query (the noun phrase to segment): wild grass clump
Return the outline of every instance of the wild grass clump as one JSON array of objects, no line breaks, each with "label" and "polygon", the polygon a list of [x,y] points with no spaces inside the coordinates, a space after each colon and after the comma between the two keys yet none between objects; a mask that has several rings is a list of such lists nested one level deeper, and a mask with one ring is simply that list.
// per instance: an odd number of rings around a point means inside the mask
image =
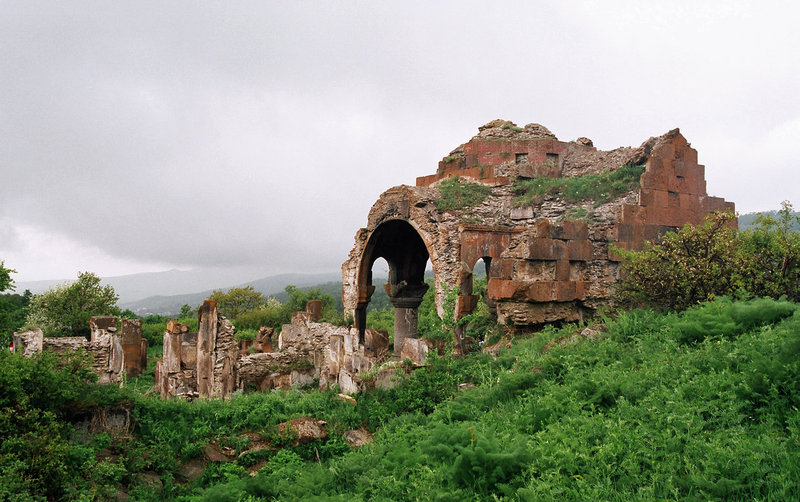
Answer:
[{"label": "wild grass clump", "polygon": [[612,200],[638,187],[640,182],[640,178],[645,169],[645,165],[624,165],[613,171],[576,177],[552,178],[541,176],[529,179],[516,179],[514,189],[517,196],[513,202],[517,205],[527,205],[541,203],[545,195],[554,195],[570,202],[577,202],[585,200],[594,200],[596,205]]},{"label": "wild grass clump", "polygon": [[491,187],[476,183],[470,183],[463,180],[459,177],[452,177],[441,182],[438,186],[441,196],[436,201],[437,206],[440,210],[447,211],[454,211],[466,209],[476,206],[483,202],[491,193]]}]

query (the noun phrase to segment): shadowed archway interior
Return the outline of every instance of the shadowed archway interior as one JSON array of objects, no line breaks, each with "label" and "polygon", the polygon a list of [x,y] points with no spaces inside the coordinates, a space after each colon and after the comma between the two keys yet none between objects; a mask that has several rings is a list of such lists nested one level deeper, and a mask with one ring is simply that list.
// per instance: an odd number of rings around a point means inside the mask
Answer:
[{"label": "shadowed archway interior", "polygon": [[385,288],[391,302],[395,309],[395,330],[394,339],[395,353],[399,354],[404,338],[415,338],[417,329],[417,309],[428,286],[424,281],[424,274],[429,255],[428,249],[423,239],[414,227],[405,220],[390,220],[378,226],[370,236],[359,268],[358,291],[358,303],[354,320],[362,341],[366,327],[366,308],[375,289],[372,279],[372,266],[379,257],[385,259],[389,267],[388,279]]}]

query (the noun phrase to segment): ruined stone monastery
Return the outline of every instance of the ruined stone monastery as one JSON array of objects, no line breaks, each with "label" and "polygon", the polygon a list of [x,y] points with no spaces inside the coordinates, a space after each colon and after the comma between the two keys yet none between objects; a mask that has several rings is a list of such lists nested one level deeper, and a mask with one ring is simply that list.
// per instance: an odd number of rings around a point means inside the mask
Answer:
[{"label": "ruined stone monastery", "polygon": [[[364,332],[367,306],[374,291],[370,269],[377,258],[384,258],[391,268],[386,289],[395,308],[395,351],[401,350],[405,337],[416,337],[416,310],[428,287],[422,278],[429,258],[435,275],[436,299],[440,309],[448,288],[458,288],[457,319],[471,312],[478,300],[472,290],[473,267],[483,258],[488,278],[488,304],[496,313],[499,323],[523,327],[562,321],[582,321],[598,307],[609,303],[612,286],[619,276],[619,260],[612,248],[640,249],[644,242],[689,223],[699,224],[710,211],[735,209],[733,203],[707,195],[703,166],[697,163],[697,153],[677,129],[647,140],[638,148],[620,148],[610,151],[598,151],[587,137],[564,143],[543,126],[529,123],[523,129],[508,121],[495,120],[479,128],[479,133],[442,160],[436,174],[417,178],[416,186],[398,186],[385,191],[369,212],[367,226],[356,233],[355,245],[343,267],[343,295],[345,312],[353,312],[356,328]],[[641,166],[641,178],[628,191],[608,200],[582,200],[568,204],[560,193],[549,193],[536,200],[519,202],[519,181],[541,178],[572,178],[616,170],[623,166]],[[457,176],[460,181],[491,186],[491,192],[478,206],[453,210],[440,209],[442,181]]]},{"label": "ruined stone monastery", "polygon": [[[428,346],[417,338],[417,310],[429,286],[423,280],[428,261],[433,267],[436,302],[441,315],[448,291],[457,290],[456,320],[472,312],[480,299],[473,292],[473,269],[483,259],[488,283],[486,302],[499,323],[517,329],[532,329],[545,323],[584,321],[600,306],[611,304],[613,284],[619,279],[619,258],[613,249],[640,249],[644,243],[687,223],[698,224],[712,211],[734,209],[733,203],[707,195],[704,168],[697,161],[697,153],[677,129],[645,141],[637,148],[624,147],[609,151],[598,151],[587,137],[564,143],[538,123],[519,127],[509,121],[495,120],[479,128],[479,133],[440,161],[437,173],[417,178],[415,186],[397,186],[385,191],[370,210],[365,227],[357,231],[354,246],[342,268],[344,315],[353,319],[353,326],[336,326],[319,322],[320,306],[311,301],[306,312],[296,313],[274,341],[270,332],[263,330],[255,347],[235,343],[233,325],[217,312],[215,302],[206,302],[200,310],[200,332],[190,334],[188,327],[171,321],[164,336],[164,356],[156,368],[156,385],[162,396],[224,397],[236,390],[283,388],[319,381],[320,388],[336,384],[345,393],[354,393],[368,385],[391,386],[401,359],[423,363]],[[127,341],[93,326],[93,342],[80,342],[90,349],[96,345],[105,351],[94,359],[107,380],[114,381],[122,368],[135,373],[142,365],[141,337]],[[389,361],[388,337],[366,326],[366,310],[374,291],[372,267],[380,257],[389,264],[389,280],[384,287],[395,309],[393,361]],[[615,172],[633,172],[633,179],[606,193],[567,194],[549,189],[526,197],[529,184]],[[443,204],[448,190],[480,187],[480,198],[460,204]],[[463,332],[454,333],[463,351]]]}]

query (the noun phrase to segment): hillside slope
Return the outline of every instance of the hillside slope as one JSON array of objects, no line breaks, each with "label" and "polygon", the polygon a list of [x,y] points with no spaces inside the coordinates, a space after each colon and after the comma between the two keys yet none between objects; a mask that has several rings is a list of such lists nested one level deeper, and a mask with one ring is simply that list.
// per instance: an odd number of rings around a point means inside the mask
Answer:
[{"label": "hillside slope", "polygon": [[[482,352],[459,358],[434,356],[394,389],[358,394],[354,404],[337,399],[336,391],[259,392],[236,395],[229,401],[166,401],[139,393],[148,386],[132,379],[125,388],[67,385],[71,392],[55,399],[40,399],[36,378],[61,381],[52,373],[24,370],[32,364],[14,355],[0,355],[0,408],[43,420],[70,416],[65,411],[130,404],[134,425],[129,434],[101,434],[72,442],[72,427],[41,426],[0,413],[12,441],[0,454],[0,493],[38,495],[43,490],[89,499],[124,493],[136,500],[302,500],[316,498],[343,500],[533,500],[728,499],[789,500],[800,488],[800,304],[766,299],[733,302],[722,298],[679,314],[638,311],[621,313],[617,320],[587,327],[548,328],[527,339],[507,340],[496,358]],[[325,420],[328,435],[305,444],[280,432],[279,424],[301,416]],[[352,451],[344,439],[353,428],[374,433],[372,444]],[[65,403],[48,414],[35,413],[36,406],[52,407]],[[17,400],[22,388],[30,388],[31,400]],[[43,441],[37,448],[26,447],[36,437]],[[48,457],[47,464],[32,461]]]}]

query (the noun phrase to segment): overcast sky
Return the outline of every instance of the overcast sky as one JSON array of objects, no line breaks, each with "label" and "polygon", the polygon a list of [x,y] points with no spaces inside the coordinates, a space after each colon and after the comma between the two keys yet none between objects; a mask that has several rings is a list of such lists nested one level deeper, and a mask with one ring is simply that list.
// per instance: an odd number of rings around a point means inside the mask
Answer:
[{"label": "overcast sky", "polygon": [[265,273],[338,271],[374,201],[386,189],[435,172],[438,160],[477,133],[477,127],[495,118],[544,124],[564,142],[586,135],[601,149],[638,145],[646,139],[679,126],[706,166],[709,193],[734,201],[741,212],[776,209],[785,198],[800,206],[800,28],[800,4],[793,2],[680,1],[438,2],[319,1],[245,2],[41,2],[4,0],[0,9],[0,261],[17,270],[16,281],[75,277],[80,269],[106,276],[174,268],[259,267]]}]

